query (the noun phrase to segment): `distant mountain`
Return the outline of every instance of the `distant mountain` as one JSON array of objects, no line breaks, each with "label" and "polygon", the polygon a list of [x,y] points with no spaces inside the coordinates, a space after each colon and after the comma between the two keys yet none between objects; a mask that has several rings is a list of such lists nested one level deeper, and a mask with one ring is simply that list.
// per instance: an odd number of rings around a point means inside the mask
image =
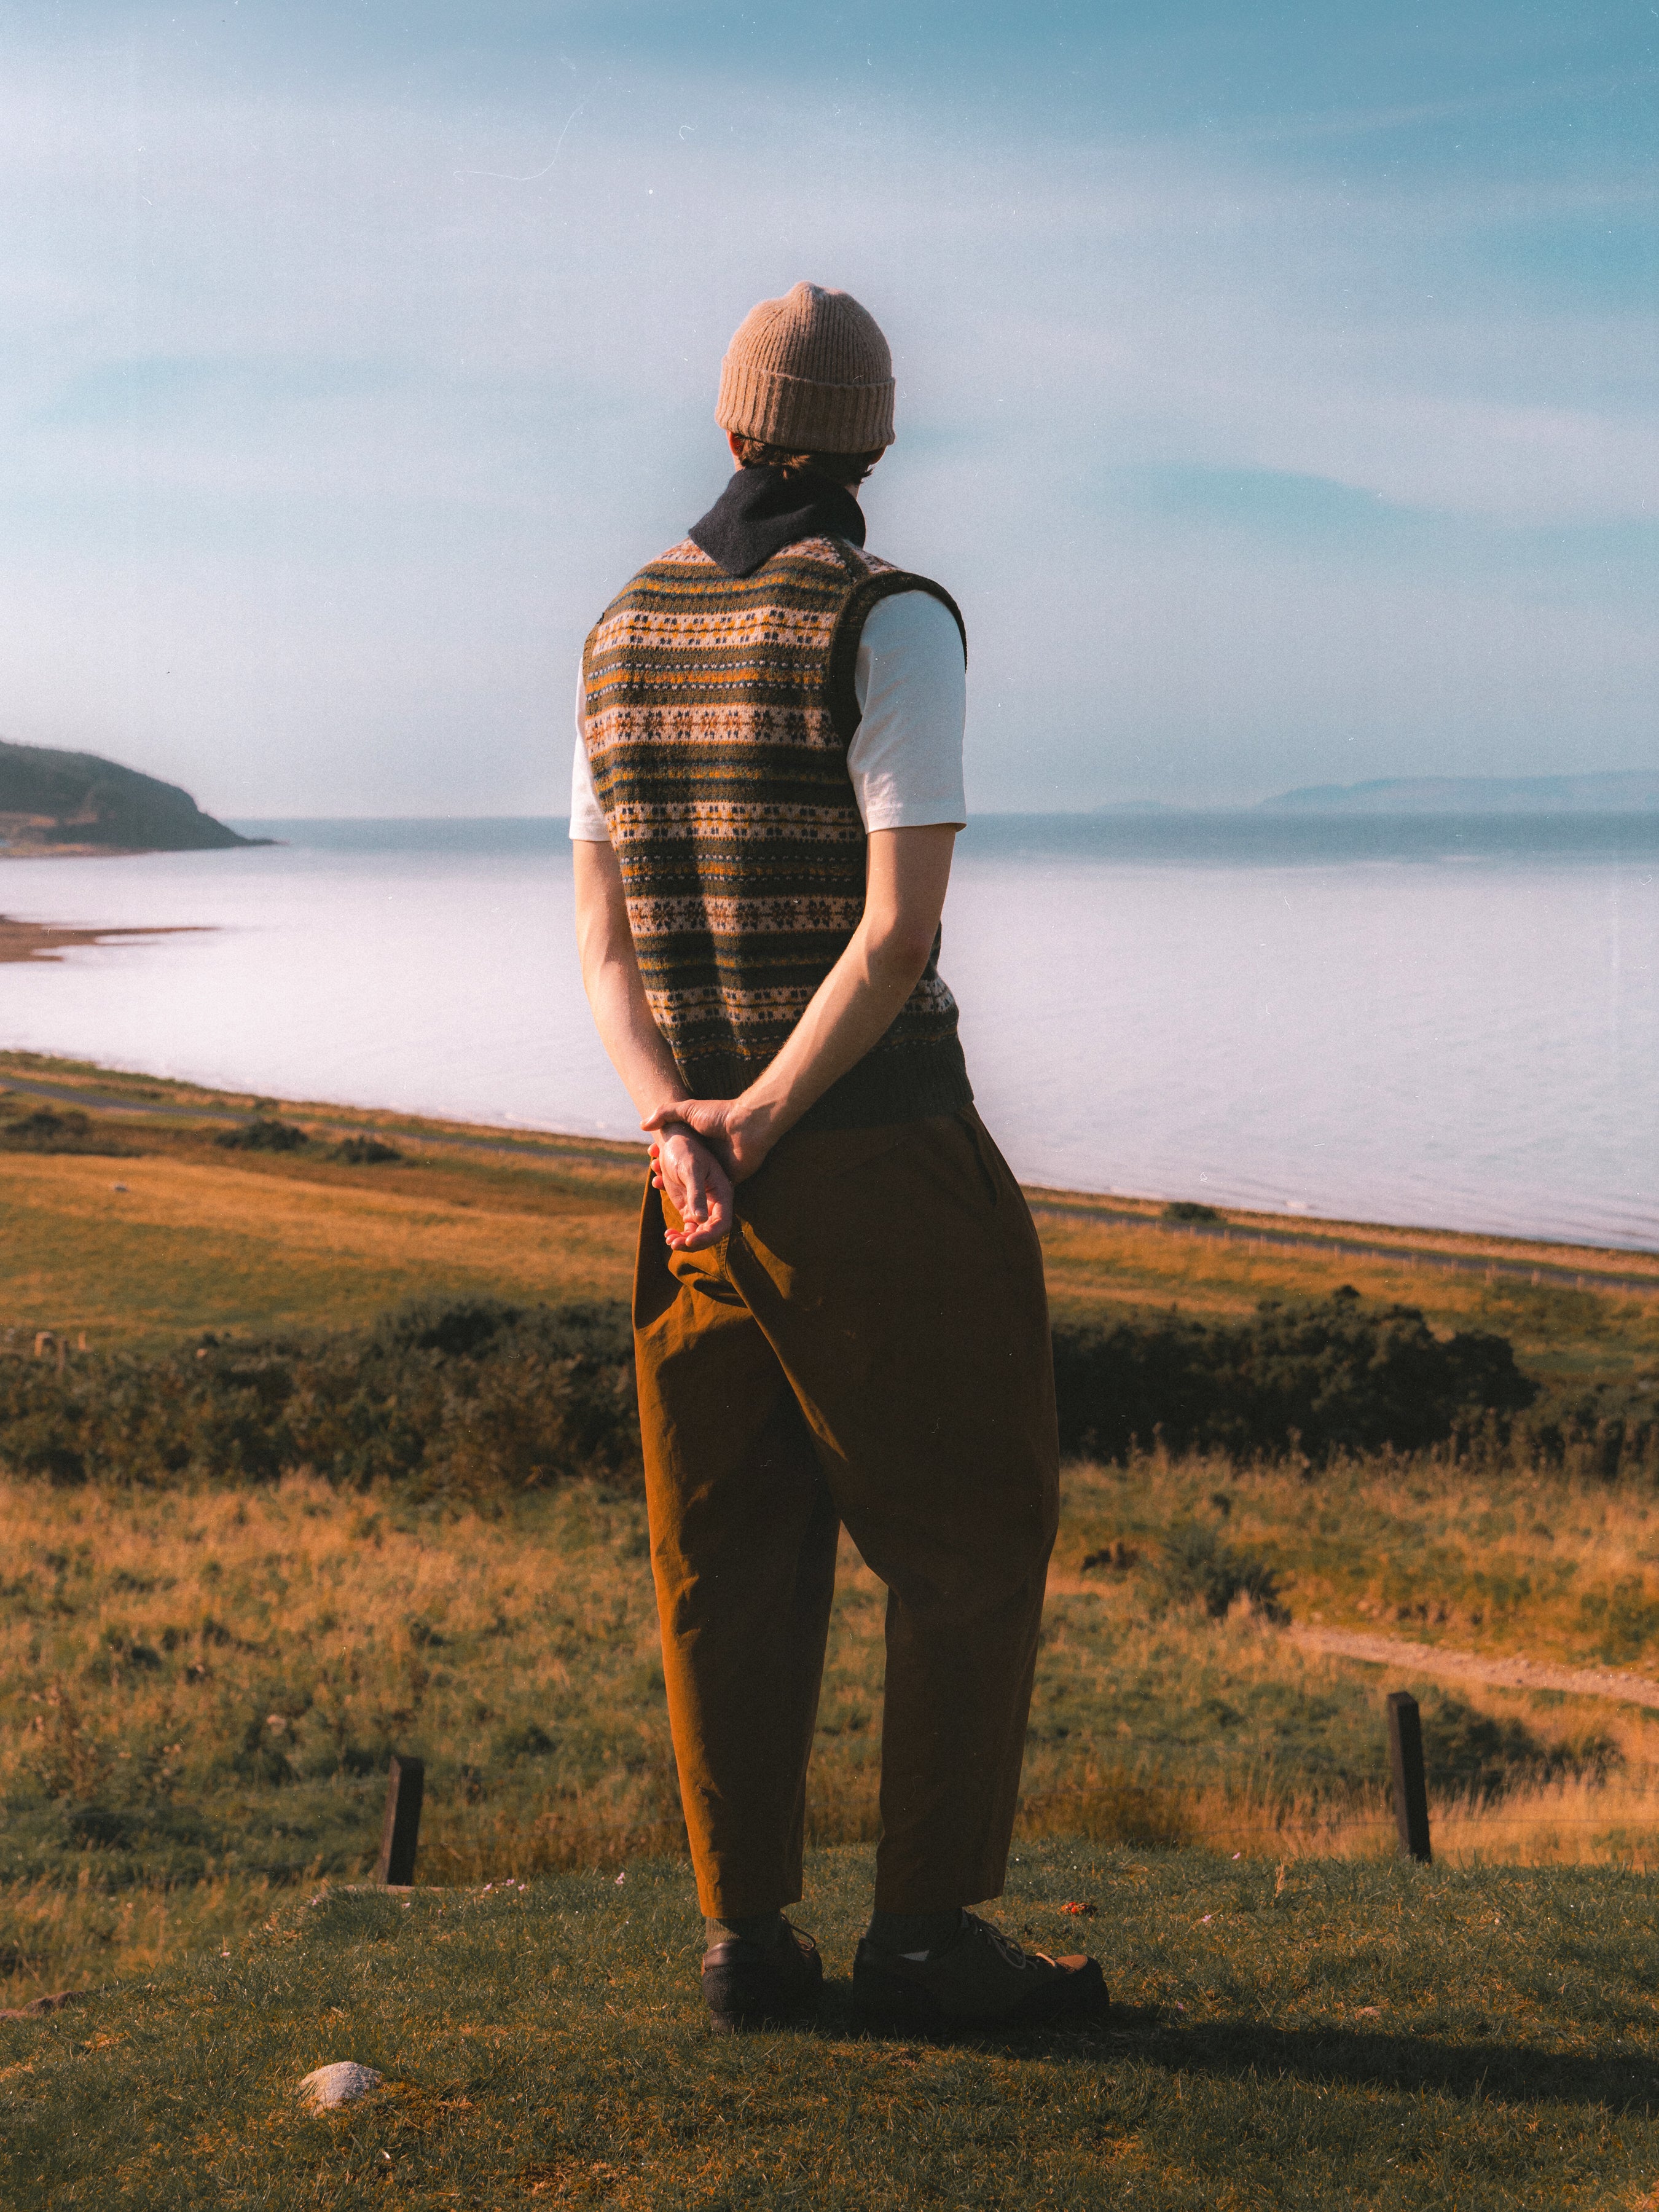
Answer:
[{"label": "distant mountain", "polygon": [[0,742],[0,854],[9,857],[195,850],[241,847],[270,841],[245,838],[201,811],[185,791],[93,754]]},{"label": "distant mountain", "polygon": [[1260,802],[1259,811],[1279,813],[1453,815],[1593,813],[1618,814],[1659,811],[1659,771],[1632,772],[1540,777],[1397,778],[1355,784],[1304,787]]}]

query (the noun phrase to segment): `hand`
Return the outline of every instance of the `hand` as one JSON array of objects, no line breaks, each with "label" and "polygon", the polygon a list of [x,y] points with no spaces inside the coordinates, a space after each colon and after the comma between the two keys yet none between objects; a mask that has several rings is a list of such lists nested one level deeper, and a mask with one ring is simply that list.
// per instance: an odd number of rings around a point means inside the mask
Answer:
[{"label": "hand", "polygon": [[665,1240],[672,1250],[695,1250],[715,1243],[729,1232],[734,1215],[731,1180],[714,1152],[684,1127],[665,1132],[651,1147],[653,1186],[663,1191],[681,1217],[682,1228],[665,1230]]},{"label": "hand", "polygon": [[679,1100],[659,1109],[641,1125],[648,1132],[682,1126],[694,1133],[719,1162],[733,1184],[740,1183],[758,1171],[775,1139],[769,1132],[764,1113],[739,1098],[708,1100]]}]

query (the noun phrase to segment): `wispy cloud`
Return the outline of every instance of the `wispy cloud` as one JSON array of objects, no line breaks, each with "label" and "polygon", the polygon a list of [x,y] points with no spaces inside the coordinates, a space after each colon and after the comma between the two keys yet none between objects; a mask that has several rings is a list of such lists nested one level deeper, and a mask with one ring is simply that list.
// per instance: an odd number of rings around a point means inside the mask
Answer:
[{"label": "wispy cloud", "polygon": [[[226,809],[501,809],[561,804],[571,665],[585,626],[627,570],[678,532],[719,486],[713,379],[727,334],[750,301],[809,273],[866,297],[895,339],[902,438],[871,489],[873,541],[957,587],[974,629],[975,795],[980,805],[1087,804],[1121,793],[1218,794],[1354,774],[1632,764],[1649,752],[1655,650],[1639,618],[1659,470],[1653,186],[1635,165],[1491,146],[1588,101],[1641,96],[1641,72],[1565,68],[1532,89],[1462,74],[1443,96],[1338,100],[1322,81],[1289,109],[1255,91],[1177,126],[1164,94],[1089,113],[1100,57],[1052,46],[1046,125],[1028,52],[997,82],[985,25],[945,48],[916,10],[916,58],[876,66],[875,19],[794,54],[696,51],[647,9],[559,17],[484,7],[459,59],[430,21],[369,40],[301,10],[281,51],[139,12],[75,50],[16,21],[0,104],[0,196],[8,209],[0,466],[15,622],[0,651],[9,734],[98,744],[176,775]],[[1120,77],[1193,52],[1192,26],[1147,18]],[[1410,157],[1401,143],[1480,124],[1479,158]]]}]

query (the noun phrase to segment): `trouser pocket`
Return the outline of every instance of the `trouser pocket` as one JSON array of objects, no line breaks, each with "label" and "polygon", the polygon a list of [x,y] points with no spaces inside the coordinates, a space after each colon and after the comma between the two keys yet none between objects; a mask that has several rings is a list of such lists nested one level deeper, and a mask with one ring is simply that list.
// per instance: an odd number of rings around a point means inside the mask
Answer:
[{"label": "trouser pocket", "polygon": [[956,1118],[969,1141],[988,1198],[994,1208],[1001,1205],[1005,1194],[1005,1185],[1009,1171],[979,1116],[971,1107],[958,1109]]}]

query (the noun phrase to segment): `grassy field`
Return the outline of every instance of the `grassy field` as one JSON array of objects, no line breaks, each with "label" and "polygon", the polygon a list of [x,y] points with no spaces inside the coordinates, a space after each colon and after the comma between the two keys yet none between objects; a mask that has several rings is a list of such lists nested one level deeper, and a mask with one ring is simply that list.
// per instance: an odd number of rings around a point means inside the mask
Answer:
[{"label": "grassy field", "polygon": [[[0,1336],[52,1327],[101,1344],[167,1340],[190,1331],[349,1324],[434,1285],[550,1300],[628,1291],[644,1158],[639,1148],[515,1135],[328,1107],[282,1106],[282,1116],[325,1137],[348,1130],[384,1136],[405,1155],[399,1162],[358,1168],[330,1160],[324,1144],[301,1154],[228,1152],[214,1144],[226,1113],[256,1102],[14,1054],[0,1054],[0,1086],[32,1081],[128,1100],[130,1113],[92,1115],[94,1127],[138,1157],[9,1153],[0,1184]],[[1159,1206],[1112,1200],[1134,1220],[1038,1212],[1055,1313],[1085,1318],[1171,1306],[1197,1316],[1247,1314],[1264,1296],[1318,1297],[1349,1282],[1368,1297],[1419,1304],[1437,1328],[1486,1328],[1509,1335],[1528,1370],[1544,1376],[1659,1379],[1659,1257],[1425,1232],[1364,1231],[1392,1256],[1368,1259],[1340,1251],[1342,1224],[1305,1223],[1290,1248],[1217,1243],[1162,1219]],[[1428,1253],[1480,1261],[1564,1261],[1586,1272],[1652,1277],[1652,1295],[1429,1271],[1420,1261]],[[1229,1223],[1285,1234],[1286,1219],[1228,1210]],[[200,1121],[161,1116],[181,1108],[200,1110]],[[0,1108],[33,1103],[15,1090]]]},{"label": "grassy field", "polygon": [[[232,1331],[364,1321],[439,1279],[458,1290],[486,1288],[544,1300],[627,1292],[643,1155],[629,1148],[576,1145],[516,1156],[511,1133],[469,1132],[473,1146],[439,1149],[387,1116],[337,1110],[295,1116],[298,1125],[387,1136],[404,1159],[365,1167],[331,1160],[324,1146],[302,1155],[226,1151],[214,1141],[228,1125],[211,1111],[230,1102],[179,1086],[135,1085],[15,1054],[0,1056],[0,1086],[17,1072],[48,1074],[56,1088],[128,1094],[137,1112],[90,1116],[94,1132],[124,1153],[9,1152],[0,1183],[0,1336],[52,1328],[96,1345],[158,1343],[205,1328]],[[173,1120],[143,1109],[202,1103],[202,1121]]]},{"label": "grassy field", "polygon": [[[1652,1884],[1603,1872],[1450,1871],[1395,1865],[1233,1863],[1209,1854],[1050,1843],[1022,1850],[999,1917],[1030,1942],[1069,1946],[1081,1902],[1117,2003],[1109,2022],[1085,2032],[944,2045],[850,2035],[846,1976],[867,1891],[867,1854],[854,1847],[811,1854],[804,1914],[825,1950],[830,1982],[817,2029],[720,2042],[708,2033],[694,1978],[697,1927],[683,1875],[648,1863],[476,1893],[304,1895],[216,1953],[40,2021],[0,2026],[0,2193],[9,2205],[178,2212],[193,2207],[610,2205],[620,2208],[1056,2208],[1138,2205],[1170,2212],[1236,2208],[1393,2208],[1651,2207],[1659,2164]],[[295,2089],[313,2067],[349,2057],[379,2070],[386,2086],[336,2115],[305,2117]]]},{"label": "grassy field", "polygon": [[[663,1702],[641,1504],[590,1483],[515,1502],[493,1516],[423,1514],[297,1478],[264,1490],[109,1496],[15,1483],[0,1492],[10,1540],[0,1648],[9,1723],[0,1742],[0,1966],[11,2003],[72,1982],[158,1966],[187,1946],[255,1924],[296,1881],[365,1875],[377,1844],[386,1756],[397,1747],[428,1761],[420,1876],[452,1884],[606,1865],[684,1848]],[[1029,1741],[1021,1834],[1207,1847],[1258,1858],[1390,1853],[1382,1698],[1411,1686],[1423,1701],[1440,1857],[1650,1866],[1659,1827],[1659,1713],[1553,1692],[1450,1689],[1432,1676],[1304,1650],[1293,1623],[1316,1614],[1369,1619],[1395,1553],[1415,1557],[1413,1598],[1468,1647],[1501,1648],[1488,1592],[1524,1579],[1504,1547],[1543,1547],[1535,1516],[1548,1504],[1553,1588],[1506,1617],[1511,1644],[1534,1617],[1555,1652],[1594,1660],[1630,1557],[1656,1550],[1659,1504],[1553,1483],[1547,1492],[1511,1478],[1476,1489],[1443,1470],[1335,1469],[1316,1488],[1297,1476],[1144,1460],[1129,1469],[1069,1468]],[[817,1844],[863,1844],[876,1836],[883,1593],[846,1546],[809,1802],[809,1834]],[[1288,1629],[1241,1600],[1218,1619],[1161,1546],[1166,1531],[1220,1528],[1231,1549],[1276,1573]]]},{"label": "grassy field", "polygon": [[[104,1990],[90,2005],[0,2028],[8,2204],[352,2204],[395,2185],[410,2203],[663,2204],[1657,2204],[1651,1881],[1659,1826],[1659,1715],[1632,1703],[1467,1685],[1308,1649],[1304,1628],[1379,1631],[1484,1655],[1659,1670],[1659,1500],[1648,1487],[1421,1457],[1251,1468],[1160,1455],[1066,1470],[1006,1924],[1068,1948],[1075,1899],[1129,2009],[1099,2035],[945,2052],[849,2041],[842,1985],[820,2034],[712,2045],[695,1991],[696,1925],[666,1732],[641,1503],[592,1480],[464,1513],[319,1483],[153,1492],[2,1482],[0,1994],[11,2005],[69,1984]],[[294,1153],[228,1151],[214,1139],[254,1102],[3,1055],[0,1079],[125,1102],[92,1112],[78,1152],[5,1148],[30,1095],[0,1096],[0,1355],[129,1346],[356,1323],[434,1287],[550,1301],[626,1291],[641,1183],[639,1152],[298,1105],[278,1109],[314,1140]],[[1587,1287],[1486,1277],[1484,1261],[1560,1258],[1513,1242],[1365,1231],[1382,1255],[1344,1253],[1340,1225],[1306,1223],[1291,1248],[1194,1237],[1146,1205],[1130,1219],[1039,1212],[1058,1312],[1246,1315],[1261,1297],[1358,1291],[1421,1305],[1436,1328],[1497,1329],[1535,1376],[1645,1387],[1659,1377],[1659,1297],[1594,1279],[1659,1270],[1639,1255],[1571,1254]],[[814,1858],[808,1911],[843,1982],[876,1826],[883,1594],[845,1549],[808,1810]],[[420,1874],[441,1896],[309,1898],[370,1868],[391,1749],[428,1761]],[[1437,1866],[1395,1864],[1381,1706],[1395,1686],[1420,1697],[1429,1752]],[[394,2085],[373,2105],[333,2121],[295,2119],[291,2083],[313,2065],[348,2055],[382,2067]],[[368,1166],[331,1156],[341,1133],[374,1134],[404,1157]]]}]

